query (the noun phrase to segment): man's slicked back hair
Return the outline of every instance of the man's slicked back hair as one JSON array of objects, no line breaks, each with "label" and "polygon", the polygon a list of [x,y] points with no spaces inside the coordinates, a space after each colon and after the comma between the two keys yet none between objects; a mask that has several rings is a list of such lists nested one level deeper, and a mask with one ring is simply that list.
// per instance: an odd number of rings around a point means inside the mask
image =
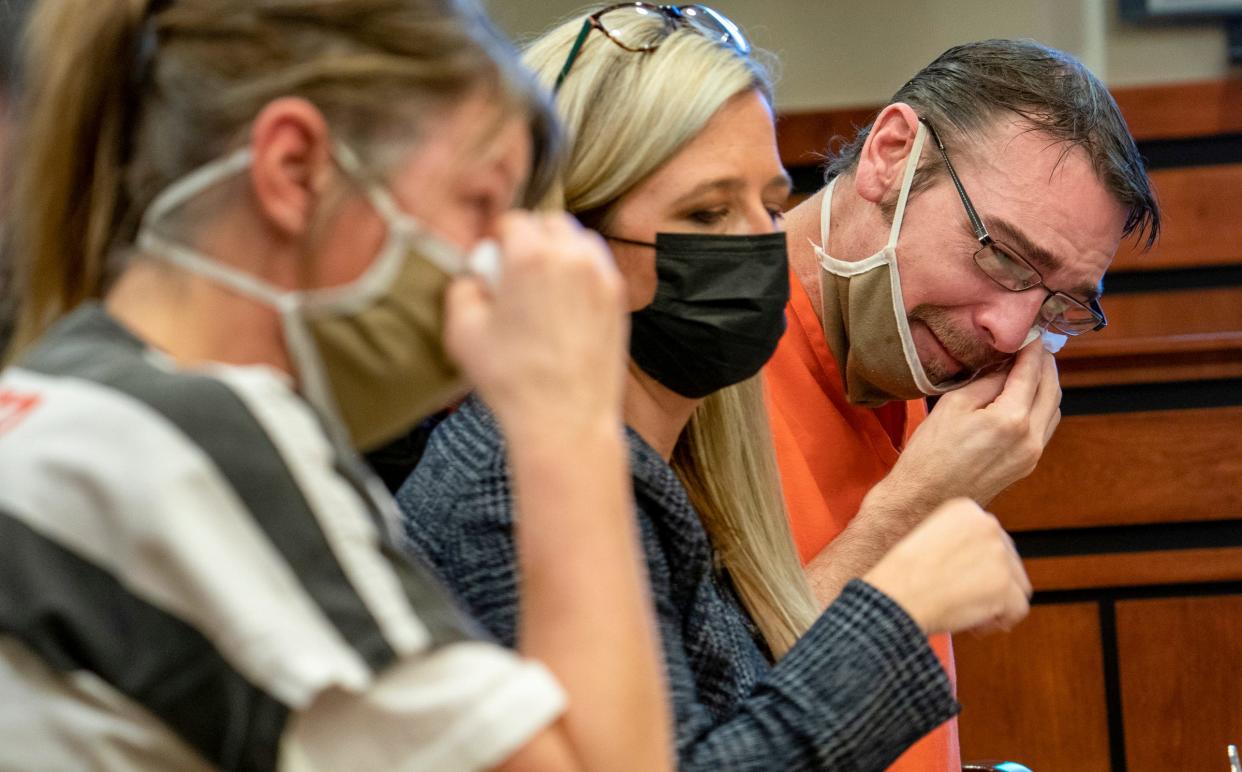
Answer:
[{"label": "man's slicked back hair", "polygon": [[[1103,83],[1074,57],[1032,41],[995,39],[956,46],[946,51],[907,82],[892,98],[889,104],[906,103],[934,126],[946,145],[956,144],[966,135],[983,135],[998,121],[1015,114],[1032,129],[1065,146],[1065,153],[1076,147],[1086,152],[1098,178],[1128,212],[1123,233],[1151,248],[1160,232],[1160,211],[1142,159],[1117,104]],[[827,180],[854,169],[871,128],[867,126],[830,158],[824,173]]]}]

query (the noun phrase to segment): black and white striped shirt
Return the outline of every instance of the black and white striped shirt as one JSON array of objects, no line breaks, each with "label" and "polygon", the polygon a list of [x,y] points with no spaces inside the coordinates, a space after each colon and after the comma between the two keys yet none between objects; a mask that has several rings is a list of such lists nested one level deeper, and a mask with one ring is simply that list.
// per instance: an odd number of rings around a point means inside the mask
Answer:
[{"label": "black and white striped shirt", "polygon": [[485,640],[440,590],[427,571],[398,557],[391,547],[393,503],[350,453],[336,453],[310,410],[271,368],[222,366],[185,371],[128,333],[98,305],[88,305],[64,320],[26,358],[0,375],[0,738],[0,769],[198,769],[476,769],[499,763],[563,711],[564,696],[546,669]]}]

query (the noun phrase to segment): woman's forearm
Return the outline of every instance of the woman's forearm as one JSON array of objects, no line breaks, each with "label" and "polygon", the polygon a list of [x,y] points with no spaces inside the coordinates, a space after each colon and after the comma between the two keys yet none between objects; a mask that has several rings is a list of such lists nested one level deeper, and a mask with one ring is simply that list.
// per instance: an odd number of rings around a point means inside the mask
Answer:
[{"label": "woman's forearm", "polygon": [[521,578],[518,647],[524,654],[543,662],[555,673],[569,695],[570,706],[564,724],[579,759],[587,769],[666,769],[672,766],[671,719],[667,705],[661,657],[634,515],[625,437],[619,417],[566,427],[546,423],[508,432],[510,473],[515,497],[516,539]]}]

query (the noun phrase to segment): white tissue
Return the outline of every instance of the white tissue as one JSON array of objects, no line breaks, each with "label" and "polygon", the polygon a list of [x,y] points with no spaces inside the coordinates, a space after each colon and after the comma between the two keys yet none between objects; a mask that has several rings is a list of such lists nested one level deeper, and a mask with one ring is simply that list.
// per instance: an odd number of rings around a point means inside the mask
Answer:
[{"label": "white tissue", "polygon": [[1045,330],[1041,332],[1042,344],[1047,351],[1054,354],[1060,351],[1067,341],[1067,336],[1053,332],[1049,330]]},{"label": "white tissue", "polygon": [[469,272],[483,279],[493,289],[498,285],[501,269],[501,252],[498,242],[489,239],[481,242],[470,252],[467,259]]},{"label": "white tissue", "polygon": [[1060,351],[1067,341],[1067,336],[1053,332],[1045,328],[1038,326],[1033,326],[1028,332],[1022,346],[1025,347],[1037,339],[1041,339],[1043,347],[1050,353],[1054,354]]}]

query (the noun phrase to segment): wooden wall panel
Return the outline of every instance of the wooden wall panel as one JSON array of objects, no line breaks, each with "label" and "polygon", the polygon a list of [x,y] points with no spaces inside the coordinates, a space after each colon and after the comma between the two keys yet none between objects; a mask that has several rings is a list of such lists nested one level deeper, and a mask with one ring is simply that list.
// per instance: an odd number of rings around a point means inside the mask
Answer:
[{"label": "wooden wall panel", "polygon": [[1064,417],[1035,472],[1003,493],[990,507],[1012,531],[1144,523],[1233,519],[1242,517],[1242,452],[1238,452],[1242,429],[1242,406],[1220,408],[1076,416]]},{"label": "wooden wall panel", "polygon": [[1228,79],[1112,89],[1112,92],[1133,134],[1138,141],[1148,140],[1199,137],[1242,132],[1242,78]]},{"label": "wooden wall panel", "polygon": [[1242,163],[1216,166],[1186,167],[1153,171],[1149,173],[1162,209],[1162,234],[1158,243],[1151,251],[1144,253],[1130,240],[1123,242],[1111,270],[1145,270],[1209,265],[1242,264],[1242,217],[1237,216],[1242,209]]},{"label": "wooden wall panel", "polygon": [[1242,330],[1230,332],[1204,333],[1122,339],[1081,340],[1068,347],[1056,356],[1063,388],[1073,388],[1123,384],[1205,380],[1242,377]]},{"label": "wooden wall panel", "polygon": [[782,163],[788,166],[818,165],[831,142],[836,138],[852,139],[859,128],[871,124],[878,111],[879,107],[862,107],[820,111],[785,112],[779,115],[776,125],[778,146],[780,151]]},{"label": "wooden wall panel", "polygon": [[1037,772],[1100,772],[1109,768],[1108,735],[1098,612],[1094,603],[1035,606],[1028,618],[1008,634],[983,637],[957,636],[954,640],[957,662],[959,699],[964,709],[958,721],[964,760],[1002,759],[1021,762]]},{"label": "wooden wall panel", "polygon": [[1242,596],[1223,596],[1217,597],[1122,601],[1116,607],[1118,646],[1128,772],[1162,772],[1176,770],[1227,770],[1226,743],[1242,744],[1242,608]]},{"label": "wooden wall panel", "polygon": [[1155,337],[1168,337],[1187,334],[1215,333],[1219,331],[1242,331],[1242,286],[1227,286],[1215,288],[1141,292],[1110,295],[1106,292],[1101,301],[1109,323],[1103,330],[1068,342],[1065,351],[1070,352],[1081,343],[1100,345],[1096,341],[1119,341],[1123,339]]},{"label": "wooden wall panel", "polygon": [[[1201,137],[1242,132],[1242,78],[1228,78],[1219,80],[1140,87],[1125,87],[1112,90],[1133,135],[1138,141]],[[782,161],[790,167],[817,163],[816,154],[822,153],[834,136],[853,137],[855,127],[869,124],[881,105],[866,105],[848,108],[814,111],[794,111],[782,113],[777,128]]]},{"label": "wooden wall panel", "polygon": [[1036,592],[1047,591],[1108,588],[1236,581],[1242,581],[1242,547],[1222,547],[1195,549],[1174,549],[1158,551],[1071,555],[1025,559],[1024,565]]},{"label": "wooden wall panel", "polygon": [[1086,363],[1081,368],[1070,371],[1062,370],[1061,384],[1065,388],[1077,388],[1144,383],[1179,382],[1242,377],[1242,359],[1237,358],[1239,349],[1235,348],[1223,354],[1212,353],[1208,356],[1201,357],[1197,354],[1189,357],[1175,356],[1172,360],[1146,357],[1139,361],[1116,359]]},{"label": "wooden wall panel", "polygon": [[1173,290],[1105,295],[1103,304],[1110,323],[1103,331],[1070,339],[1058,357],[1063,386],[1074,387],[1124,383],[1240,377],[1242,373],[1242,285],[1214,288]]}]

